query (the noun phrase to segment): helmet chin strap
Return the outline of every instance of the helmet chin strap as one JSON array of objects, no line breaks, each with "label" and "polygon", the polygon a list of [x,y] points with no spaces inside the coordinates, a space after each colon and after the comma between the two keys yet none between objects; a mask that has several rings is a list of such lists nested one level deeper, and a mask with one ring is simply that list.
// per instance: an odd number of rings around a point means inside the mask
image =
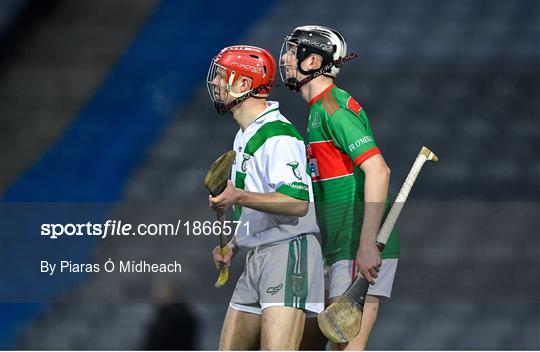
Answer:
[{"label": "helmet chin strap", "polygon": [[224,114],[232,109],[232,108],[251,97],[258,95],[262,90],[274,87],[278,85],[278,83],[274,81],[261,85],[256,88],[249,91],[240,96],[232,102],[228,103],[218,102],[214,102],[214,107],[219,114]]},{"label": "helmet chin strap", "polygon": [[[286,82],[284,82],[285,86],[291,90],[299,92],[301,87],[317,77],[331,70],[333,66],[337,65],[342,64],[353,59],[357,57],[357,54],[353,53],[350,54],[332,61],[326,65],[318,69],[310,71],[311,73],[306,77],[300,81],[295,77],[287,78]],[[300,69],[298,62],[297,66],[297,70],[301,71],[304,71]]]}]

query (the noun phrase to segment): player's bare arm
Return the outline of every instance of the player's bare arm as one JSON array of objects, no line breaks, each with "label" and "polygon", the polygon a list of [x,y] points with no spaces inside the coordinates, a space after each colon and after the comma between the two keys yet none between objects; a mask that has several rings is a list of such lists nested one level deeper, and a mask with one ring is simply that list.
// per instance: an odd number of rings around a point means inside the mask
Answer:
[{"label": "player's bare arm", "polygon": [[259,211],[275,214],[301,217],[306,215],[308,211],[309,205],[307,201],[297,199],[277,192],[265,193],[250,192],[236,188],[230,180],[226,188],[221,194],[216,197],[210,197],[211,208],[217,211],[226,211],[233,203]]},{"label": "player's bare arm", "polygon": [[390,177],[390,170],[381,154],[378,154],[368,159],[361,164],[361,168],[365,174],[365,179],[364,196],[365,206],[363,224],[360,237],[360,245],[357,253],[356,260],[357,266],[360,272],[369,282],[373,283],[374,279],[378,277],[379,268],[382,263],[379,250],[376,245],[376,238],[384,212]]}]

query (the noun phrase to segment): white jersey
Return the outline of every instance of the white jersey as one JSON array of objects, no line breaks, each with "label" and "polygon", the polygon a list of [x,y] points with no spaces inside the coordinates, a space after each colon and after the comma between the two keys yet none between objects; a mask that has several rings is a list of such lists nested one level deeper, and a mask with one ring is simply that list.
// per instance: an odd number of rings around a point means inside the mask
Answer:
[{"label": "white jersey", "polygon": [[235,138],[233,147],[236,152],[236,157],[232,170],[231,177],[236,187],[250,192],[265,193],[278,192],[292,197],[310,202],[309,213],[305,216],[300,218],[291,216],[278,215],[257,211],[246,207],[234,206],[235,219],[240,221],[236,234],[236,241],[239,247],[252,248],[262,245],[277,243],[292,239],[301,234],[313,234],[319,232],[314,211],[311,181],[307,173],[306,162],[306,151],[303,139],[296,128],[279,112],[279,102],[267,102],[267,108],[247,127],[245,131],[239,130]]}]

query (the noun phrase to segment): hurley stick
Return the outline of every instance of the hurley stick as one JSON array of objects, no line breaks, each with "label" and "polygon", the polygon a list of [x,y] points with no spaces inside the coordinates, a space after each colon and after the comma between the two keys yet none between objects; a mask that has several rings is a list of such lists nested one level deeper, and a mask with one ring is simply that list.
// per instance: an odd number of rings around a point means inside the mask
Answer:
[{"label": "hurley stick", "polygon": [[[359,333],[365,299],[369,286],[369,282],[363,277],[359,275],[346,292],[338,300],[327,307],[323,312],[318,315],[318,323],[321,330],[326,337],[330,340],[337,343],[344,343],[353,339]],[[424,146],[419,153],[400,190],[377,236],[377,245],[380,251],[382,252],[412,187],[422,167],[426,161],[438,162],[438,157],[430,150]]]},{"label": "hurley stick", "polygon": [[[211,166],[204,180],[204,184],[212,196],[214,197],[222,193],[227,186],[228,181],[230,177],[232,167],[236,154],[235,150],[230,150],[219,157]],[[222,257],[226,255],[228,251],[227,242],[226,238],[223,232],[223,227],[225,219],[225,212],[217,212],[217,218],[220,223],[219,242],[220,249]],[[219,276],[214,285],[217,288],[222,287],[228,281],[228,268],[221,268],[219,272]]]}]

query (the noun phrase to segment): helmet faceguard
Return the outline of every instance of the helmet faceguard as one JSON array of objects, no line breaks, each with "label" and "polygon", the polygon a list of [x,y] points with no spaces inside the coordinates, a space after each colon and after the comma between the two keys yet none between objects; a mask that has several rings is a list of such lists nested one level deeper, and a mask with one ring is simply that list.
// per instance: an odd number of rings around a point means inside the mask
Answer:
[{"label": "helmet faceguard", "polygon": [[[218,112],[222,114],[228,111],[243,101],[250,97],[261,98],[266,98],[269,94],[271,89],[275,84],[275,60],[271,54],[264,49],[251,46],[238,45],[225,48],[215,57],[212,59],[207,76],[207,88],[210,98]],[[251,81],[251,89],[241,93],[232,91],[234,85],[240,77],[249,78]]]},{"label": "helmet faceguard", "polygon": [[[325,68],[322,74],[331,77],[336,77],[340,70],[340,59],[346,56],[347,47],[343,36],[337,31],[327,27],[310,25],[298,27],[289,35],[285,39],[280,52],[280,76],[285,85],[290,89],[298,91],[301,86],[296,73],[301,72],[304,76],[320,75],[321,69],[306,71],[301,68],[301,64],[310,54],[319,54],[322,58],[321,68]],[[294,61],[292,55],[296,59],[296,63]],[[284,56],[289,54],[289,58]],[[285,63],[284,57],[287,59]]]},{"label": "helmet faceguard", "polygon": [[297,45],[293,42],[287,40],[286,38],[282,45],[280,52],[280,62],[279,69],[281,80],[285,86],[292,90],[296,91],[300,90],[298,77],[299,61],[297,57]]}]

